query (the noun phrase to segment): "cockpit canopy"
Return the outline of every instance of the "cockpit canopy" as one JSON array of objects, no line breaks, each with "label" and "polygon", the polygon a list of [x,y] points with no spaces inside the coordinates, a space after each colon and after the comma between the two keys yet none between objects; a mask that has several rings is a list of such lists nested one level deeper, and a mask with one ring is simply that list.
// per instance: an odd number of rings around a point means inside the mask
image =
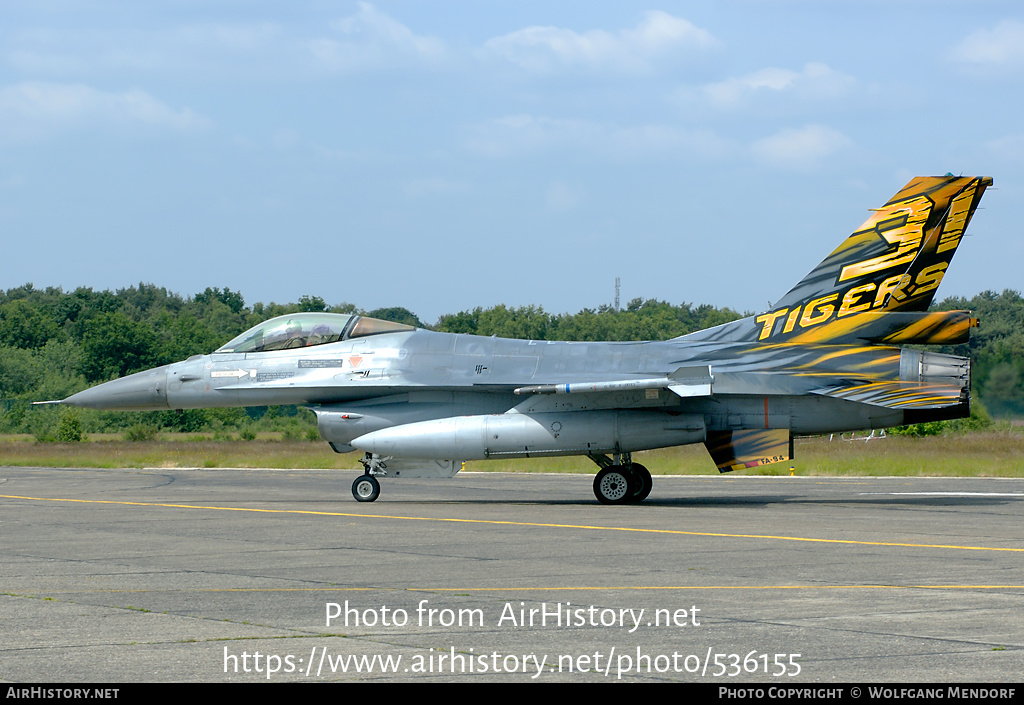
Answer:
[{"label": "cockpit canopy", "polygon": [[217,349],[214,353],[248,353],[301,348],[384,333],[416,330],[413,326],[359,316],[325,313],[296,313],[273,318],[259,324]]}]

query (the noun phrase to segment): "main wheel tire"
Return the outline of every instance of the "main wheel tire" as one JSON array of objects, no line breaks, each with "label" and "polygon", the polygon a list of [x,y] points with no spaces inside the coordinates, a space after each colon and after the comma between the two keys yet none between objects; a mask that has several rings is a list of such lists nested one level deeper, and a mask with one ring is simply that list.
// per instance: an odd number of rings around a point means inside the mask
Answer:
[{"label": "main wheel tire", "polygon": [[620,465],[611,465],[600,470],[594,480],[594,493],[599,502],[603,504],[621,504],[628,503],[635,492],[634,482],[630,479],[630,474]]},{"label": "main wheel tire", "polygon": [[653,487],[653,479],[650,473],[646,467],[637,463],[633,463],[630,467],[636,486],[636,491],[633,495],[630,501],[633,503],[639,503],[648,497]]},{"label": "main wheel tire", "polygon": [[378,481],[371,475],[362,475],[355,480],[352,485],[352,494],[356,501],[361,502],[373,502],[379,497],[380,491],[380,486]]}]

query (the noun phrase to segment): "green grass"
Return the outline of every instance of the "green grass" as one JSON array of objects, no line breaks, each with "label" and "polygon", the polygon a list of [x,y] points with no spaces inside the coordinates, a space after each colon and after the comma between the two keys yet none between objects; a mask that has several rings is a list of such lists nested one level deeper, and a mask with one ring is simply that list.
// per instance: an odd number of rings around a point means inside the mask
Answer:
[{"label": "green grass", "polygon": [[[281,440],[279,434],[262,434],[254,441],[214,441],[200,434],[166,434],[157,441],[126,442],[118,435],[93,435],[84,443],[38,443],[30,436],[0,436],[0,466],[171,468],[193,467],[212,468],[273,468],[360,469],[357,453],[337,455],[324,443]],[[795,475],[836,476],[967,476],[1024,477],[1024,432],[1004,426],[999,430],[918,438],[892,435],[867,441],[820,438],[798,439],[795,443]],[[718,474],[703,445],[698,445],[635,453],[632,458],[648,467],[655,475],[683,475]],[[468,463],[466,470],[594,474],[596,466],[583,456],[534,459],[475,461]],[[789,475],[790,462],[742,471],[742,475]]]},{"label": "green grass", "polygon": [[186,437],[139,442],[122,441],[119,436],[108,438],[94,435],[85,443],[37,443],[30,437],[0,436],[0,466],[12,466],[126,468],[238,467],[245,468],[359,468],[357,454],[336,455],[326,444],[261,438],[253,441],[217,441],[181,434]]},{"label": "green grass", "polygon": [[[969,476],[1024,477],[1024,433],[1005,430],[918,438],[892,435],[868,440],[842,440],[838,434],[830,441],[828,437],[808,438],[795,440],[795,475],[832,476]],[[702,444],[634,453],[633,461],[643,463],[654,475],[690,475],[719,474]],[[544,458],[543,459],[478,461],[469,463],[466,469],[496,471],[594,473],[597,466],[584,457]],[[742,475],[790,475],[790,463],[786,462],[740,471]]]}]

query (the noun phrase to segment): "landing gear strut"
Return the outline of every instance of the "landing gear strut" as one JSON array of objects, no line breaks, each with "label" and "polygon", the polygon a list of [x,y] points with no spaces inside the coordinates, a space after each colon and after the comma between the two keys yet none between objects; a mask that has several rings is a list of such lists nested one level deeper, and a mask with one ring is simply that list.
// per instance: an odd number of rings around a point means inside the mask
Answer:
[{"label": "landing gear strut", "polygon": [[616,453],[614,461],[604,455],[591,455],[591,459],[601,468],[594,480],[594,494],[601,504],[628,504],[642,502],[652,492],[653,480],[649,471],[642,464],[632,463],[630,453]]}]

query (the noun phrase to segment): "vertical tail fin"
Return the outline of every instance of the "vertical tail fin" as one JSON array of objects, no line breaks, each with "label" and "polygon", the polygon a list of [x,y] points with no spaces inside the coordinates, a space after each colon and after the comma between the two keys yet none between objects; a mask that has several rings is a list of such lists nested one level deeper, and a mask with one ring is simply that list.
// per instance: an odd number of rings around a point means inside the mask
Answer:
[{"label": "vertical tail fin", "polygon": [[770,312],[757,317],[758,339],[776,342],[826,342],[848,335],[858,314],[894,312],[910,313],[926,311],[986,188],[992,184],[991,177],[915,177],[783,297]]}]

